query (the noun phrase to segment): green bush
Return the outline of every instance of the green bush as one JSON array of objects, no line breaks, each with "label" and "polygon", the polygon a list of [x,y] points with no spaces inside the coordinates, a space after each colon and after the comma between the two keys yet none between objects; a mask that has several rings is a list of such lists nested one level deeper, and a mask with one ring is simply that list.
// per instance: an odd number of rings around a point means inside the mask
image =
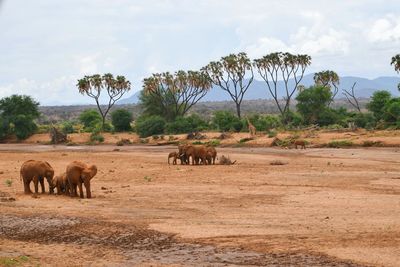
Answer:
[{"label": "green bush", "polygon": [[14,132],[16,136],[19,140],[23,140],[34,134],[37,129],[37,126],[33,121],[30,116],[22,115],[17,115],[14,119]]},{"label": "green bush", "polygon": [[213,115],[213,117],[212,122],[219,131],[228,131],[233,130],[237,132],[238,132],[243,129],[243,124],[241,120],[232,113],[228,111],[216,111]]},{"label": "green bush", "polygon": [[391,99],[392,98],[390,92],[382,90],[381,91],[377,91],[372,95],[371,100],[367,105],[368,110],[372,112],[377,120],[378,121],[382,119],[383,119],[385,112],[385,106]]},{"label": "green bush", "polygon": [[69,121],[64,121],[61,126],[61,131],[65,134],[70,134],[74,133],[74,130],[73,123]]},{"label": "green bush", "polygon": [[140,116],[136,121],[136,131],[139,135],[141,137],[146,137],[154,135],[156,135],[164,133],[166,121],[160,116],[155,115],[153,116]]},{"label": "green bush", "polygon": [[132,113],[125,109],[117,109],[111,113],[112,123],[112,124],[115,128],[115,131],[120,132],[126,131],[130,131],[131,129],[131,125],[130,125],[132,121]]},{"label": "green bush", "polygon": [[101,125],[102,123],[102,119],[100,115],[97,110],[93,109],[88,109],[84,111],[79,115],[79,120],[84,126],[85,131],[91,132],[92,131],[97,127],[95,126],[99,124]]},{"label": "green bush", "polygon": [[208,128],[207,122],[203,120],[196,114],[192,114],[192,115],[185,117],[178,116],[180,117],[178,117],[172,122],[167,123],[165,127],[166,131],[166,133],[171,134],[177,134],[193,132],[202,131]]},{"label": "green bush", "polygon": [[[274,115],[265,115],[253,114],[255,115],[248,116],[248,118],[252,124],[256,127],[257,131],[266,131],[282,126],[281,121],[279,117]],[[246,124],[247,126],[247,121]]]},{"label": "green bush", "polygon": [[[280,116],[280,118],[282,125],[284,125],[288,128],[298,127],[302,125],[303,125],[304,121],[302,117],[299,113],[291,111],[287,111],[289,112],[286,112],[285,116]],[[285,122],[285,121],[287,121],[286,125]]]},{"label": "green bush", "polygon": [[373,114],[371,113],[359,113],[355,115],[354,120],[356,126],[361,128],[370,129],[374,128],[376,125],[376,120]]},{"label": "green bush", "polygon": [[92,132],[90,136],[90,141],[93,142],[97,142],[101,143],[104,142],[104,136],[101,135],[100,131],[96,130]]},{"label": "green bush", "polygon": [[307,88],[300,92],[296,97],[297,103],[296,107],[298,111],[302,116],[306,124],[311,124],[318,123],[319,118],[322,112],[327,109],[328,105],[332,98],[332,93],[328,87],[320,86],[313,86],[308,88]]},{"label": "green bush", "polygon": [[0,138],[4,138],[7,134],[15,134],[19,140],[25,139],[34,134],[37,129],[37,125],[33,121],[38,118],[40,114],[38,109],[39,103],[33,100],[31,97],[22,95],[12,95],[12,96],[4,98],[0,100],[0,111],[1,117],[0,124]]}]

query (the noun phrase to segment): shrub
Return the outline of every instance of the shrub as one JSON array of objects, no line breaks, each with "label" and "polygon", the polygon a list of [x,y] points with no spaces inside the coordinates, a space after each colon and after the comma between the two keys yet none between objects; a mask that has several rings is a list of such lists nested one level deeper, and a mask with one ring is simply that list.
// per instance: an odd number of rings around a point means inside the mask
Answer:
[{"label": "shrub", "polygon": [[328,105],[332,98],[332,94],[329,88],[324,86],[312,86],[300,92],[296,97],[297,103],[296,107],[298,111],[302,116],[307,124],[317,123],[320,116],[323,111],[327,109]]},{"label": "shrub", "polygon": [[146,137],[154,135],[161,134],[164,132],[166,122],[165,121],[162,117],[155,115],[153,116],[142,116],[137,119],[136,124],[136,131],[139,135],[141,137]]},{"label": "shrub", "polygon": [[373,114],[371,113],[359,113],[355,115],[354,120],[356,126],[361,128],[370,129],[374,128],[376,125],[376,120]]},{"label": "shrub", "polygon": [[213,115],[212,123],[221,131],[228,131],[233,130],[237,132],[238,132],[243,128],[243,124],[241,120],[232,113],[228,111],[216,111]]},{"label": "shrub", "polygon": [[73,122],[68,121],[66,121],[62,123],[61,130],[64,134],[69,134],[74,133],[74,127],[72,123]]},{"label": "shrub", "polygon": [[84,111],[79,115],[79,121],[84,125],[85,131],[92,131],[99,123],[101,126],[102,122],[102,119],[97,110],[93,109],[88,109]]},{"label": "shrub", "polygon": [[277,131],[272,130],[267,133],[267,134],[269,138],[271,138],[276,137],[278,133],[277,132]]},{"label": "shrub", "polygon": [[326,145],[331,148],[336,148],[349,147],[353,146],[353,142],[349,140],[334,140],[330,142]]},{"label": "shrub", "polygon": [[373,141],[367,140],[363,142],[362,145],[364,147],[380,147],[384,146],[383,142],[381,141]]},{"label": "shrub", "polygon": [[104,138],[101,134],[100,130],[96,129],[98,130],[94,130],[91,134],[90,137],[90,141],[93,142],[97,142],[101,143],[104,142]]},{"label": "shrub", "polygon": [[19,140],[22,140],[27,138],[33,134],[34,134],[37,128],[37,126],[30,117],[31,116],[21,115],[17,115],[14,119],[14,132],[16,136]]},{"label": "shrub", "polygon": [[368,110],[372,112],[377,120],[383,119],[385,106],[390,100],[391,96],[390,92],[382,90],[381,91],[377,91],[372,95],[371,100],[367,105]]},{"label": "shrub", "polygon": [[131,125],[130,124],[132,121],[132,113],[125,109],[117,109],[111,113],[112,123],[112,124],[117,132],[128,131],[132,130],[131,129]]},{"label": "shrub", "polygon": [[192,115],[185,117],[178,116],[180,117],[178,117],[172,122],[167,123],[165,128],[167,133],[170,134],[178,134],[192,132],[196,132],[204,130],[208,128],[208,126],[207,122],[202,119],[196,114],[192,114]]},{"label": "shrub", "polygon": [[[304,124],[302,123],[304,122],[302,117],[299,113],[291,111],[288,111],[284,116],[280,116],[281,123],[287,127],[288,128],[298,127]],[[287,123],[284,122],[287,121]]]}]

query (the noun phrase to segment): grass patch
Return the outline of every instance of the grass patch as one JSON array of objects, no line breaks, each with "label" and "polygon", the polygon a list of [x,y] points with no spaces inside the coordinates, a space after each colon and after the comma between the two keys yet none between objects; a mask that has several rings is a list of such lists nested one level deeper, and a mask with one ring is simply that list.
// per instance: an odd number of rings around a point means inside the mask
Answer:
[{"label": "grass patch", "polygon": [[329,142],[327,145],[327,147],[331,148],[335,148],[352,147],[354,145],[352,141],[348,140],[336,140]]},{"label": "grass patch", "polygon": [[9,267],[20,266],[28,262],[31,259],[27,256],[19,256],[17,257],[0,257],[0,266],[5,267]]},{"label": "grass patch", "polygon": [[11,187],[13,182],[11,179],[7,179],[5,182],[6,186]]},{"label": "grass patch", "polygon": [[239,143],[245,143],[249,141],[254,140],[254,138],[243,138],[239,140]]},{"label": "grass patch", "polygon": [[151,182],[152,178],[148,176],[144,176],[144,180],[147,182]]},{"label": "grass patch", "polygon": [[367,140],[363,142],[362,145],[364,147],[383,147],[384,145],[382,141],[373,141]]}]

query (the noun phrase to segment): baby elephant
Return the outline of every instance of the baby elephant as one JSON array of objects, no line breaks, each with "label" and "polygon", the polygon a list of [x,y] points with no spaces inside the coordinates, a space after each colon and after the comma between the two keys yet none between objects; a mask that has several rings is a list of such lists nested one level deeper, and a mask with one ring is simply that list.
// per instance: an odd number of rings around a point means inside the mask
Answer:
[{"label": "baby elephant", "polygon": [[168,159],[168,164],[170,164],[170,158],[173,158],[173,165],[177,165],[177,160],[179,157],[178,152],[171,152],[170,154],[169,152]]},{"label": "baby elephant", "polygon": [[67,178],[66,173],[64,173],[61,175],[55,176],[52,181],[52,186],[54,191],[54,188],[57,188],[57,194],[59,195],[63,193],[64,193],[67,195],[69,195],[69,184]]},{"label": "baby elephant", "polygon": [[86,190],[86,194],[87,198],[91,198],[90,180],[97,174],[97,169],[96,165],[88,165],[82,162],[77,161],[73,161],[67,166],[66,171],[66,177],[68,181],[70,189],[70,194],[72,197],[77,196],[77,186],[79,189],[80,198],[84,197],[82,186],[84,183]]}]

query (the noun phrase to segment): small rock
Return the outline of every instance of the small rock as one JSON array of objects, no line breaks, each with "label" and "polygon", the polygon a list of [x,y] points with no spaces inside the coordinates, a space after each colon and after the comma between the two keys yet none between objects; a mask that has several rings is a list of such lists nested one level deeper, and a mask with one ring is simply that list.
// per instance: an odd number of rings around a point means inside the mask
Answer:
[{"label": "small rock", "polygon": [[107,190],[107,188],[105,187],[101,187],[101,190]]}]

